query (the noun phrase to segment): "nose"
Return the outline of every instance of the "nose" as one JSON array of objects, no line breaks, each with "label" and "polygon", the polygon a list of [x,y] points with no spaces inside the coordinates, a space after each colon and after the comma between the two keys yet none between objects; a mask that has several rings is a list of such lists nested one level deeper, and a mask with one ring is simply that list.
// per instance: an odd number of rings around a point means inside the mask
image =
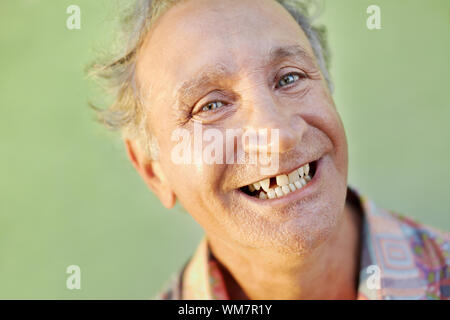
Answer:
[{"label": "nose", "polygon": [[253,152],[258,153],[264,152],[269,153],[285,153],[293,149],[301,140],[307,128],[307,124],[302,117],[295,113],[291,106],[283,105],[270,94],[260,94],[249,101],[247,107],[249,111],[249,118],[245,130],[259,133],[259,139],[255,140],[248,139],[244,144],[244,149],[247,154]]}]

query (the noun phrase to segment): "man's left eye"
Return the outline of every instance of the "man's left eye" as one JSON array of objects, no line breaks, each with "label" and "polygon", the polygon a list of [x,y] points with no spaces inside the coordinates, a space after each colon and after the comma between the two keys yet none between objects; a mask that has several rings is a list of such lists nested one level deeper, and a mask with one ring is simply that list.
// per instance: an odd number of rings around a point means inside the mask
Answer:
[{"label": "man's left eye", "polygon": [[223,102],[219,101],[215,101],[210,103],[209,103],[205,105],[202,107],[202,111],[212,111],[217,109],[223,106],[224,105]]},{"label": "man's left eye", "polygon": [[301,78],[301,75],[297,73],[289,73],[281,78],[278,82],[277,85],[277,87],[282,87],[293,83],[297,81]]}]

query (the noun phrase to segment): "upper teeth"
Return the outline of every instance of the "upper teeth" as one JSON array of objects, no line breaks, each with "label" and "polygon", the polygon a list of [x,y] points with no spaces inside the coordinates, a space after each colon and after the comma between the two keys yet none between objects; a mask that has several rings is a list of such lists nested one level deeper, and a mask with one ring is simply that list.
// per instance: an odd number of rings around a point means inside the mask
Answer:
[{"label": "upper teeth", "polygon": [[270,178],[267,178],[247,186],[251,192],[262,189],[259,193],[259,199],[271,199],[284,196],[289,193],[301,188],[308,183],[312,179],[309,175],[310,168],[309,164],[305,164],[305,165],[293,171],[287,175],[285,174],[280,175],[276,176],[277,187],[273,188],[270,188]]}]

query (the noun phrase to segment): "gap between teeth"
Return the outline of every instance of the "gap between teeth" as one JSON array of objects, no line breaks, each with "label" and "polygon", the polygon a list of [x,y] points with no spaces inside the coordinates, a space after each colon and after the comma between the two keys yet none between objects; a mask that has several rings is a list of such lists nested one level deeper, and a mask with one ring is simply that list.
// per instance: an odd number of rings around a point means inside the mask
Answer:
[{"label": "gap between teeth", "polygon": [[272,199],[281,197],[289,193],[301,188],[307,184],[311,179],[309,175],[310,168],[309,164],[305,164],[305,165],[293,171],[287,175],[284,174],[276,176],[277,187],[273,188],[269,188],[270,184],[270,178],[264,179],[255,183],[248,185],[250,192],[258,191],[262,189],[259,193],[259,199]]}]

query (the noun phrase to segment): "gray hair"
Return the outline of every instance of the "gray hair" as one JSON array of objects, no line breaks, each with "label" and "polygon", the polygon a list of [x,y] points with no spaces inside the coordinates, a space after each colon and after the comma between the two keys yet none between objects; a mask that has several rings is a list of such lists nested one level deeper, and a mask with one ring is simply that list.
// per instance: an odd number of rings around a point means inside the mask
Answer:
[{"label": "gray hair", "polygon": [[[113,98],[113,102],[106,108],[98,108],[92,105],[97,114],[97,119],[107,127],[113,130],[121,131],[124,137],[136,140],[150,158],[157,159],[158,148],[155,138],[147,124],[147,114],[135,77],[136,57],[147,33],[158,18],[175,4],[185,0],[136,0],[132,6],[122,9],[121,30],[118,40],[118,53],[113,56],[104,57],[95,62],[88,67],[88,74],[95,77],[109,95]],[[315,26],[311,23],[318,17],[322,7],[322,2],[317,0],[275,0],[283,6],[292,16],[300,26],[308,38],[322,73],[331,92],[334,89],[328,72],[330,57],[328,46],[326,40],[326,29],[322,26]]]}]

